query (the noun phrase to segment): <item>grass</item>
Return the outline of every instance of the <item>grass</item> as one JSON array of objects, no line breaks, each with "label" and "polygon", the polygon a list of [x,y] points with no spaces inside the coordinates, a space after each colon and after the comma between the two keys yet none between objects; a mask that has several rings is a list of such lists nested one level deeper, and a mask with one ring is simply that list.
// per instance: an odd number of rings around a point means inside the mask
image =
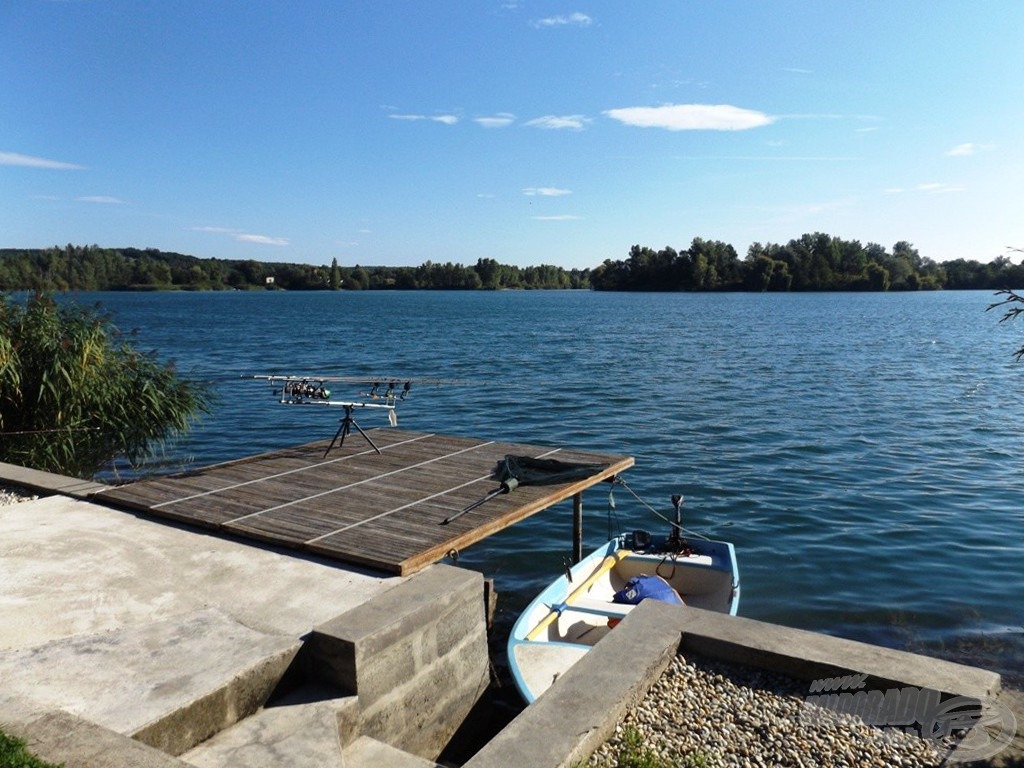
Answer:
[{"label": "grass", "polygon": [[671,761],[661,757],[646,747],[641,733],[634,726],[626,726],[623,731],[621,744],[617,757],[617,768],[703,768],[708,765],[707,757],[700,753],[692,753],[684,757],[681,762]]},{"label": "grass", "polygon": [[34,756],[26,749],[24,741],[10,736],[0,730],[0,768],[61,768],[61,766],[46,762]]}]

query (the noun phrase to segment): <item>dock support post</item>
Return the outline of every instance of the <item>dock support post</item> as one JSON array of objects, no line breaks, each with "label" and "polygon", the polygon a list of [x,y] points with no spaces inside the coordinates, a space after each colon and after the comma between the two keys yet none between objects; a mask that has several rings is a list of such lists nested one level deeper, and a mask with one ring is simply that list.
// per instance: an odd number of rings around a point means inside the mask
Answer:
[{"label": "dock support post", "polygon": [[582,491],[573,496],[573,564],[581,562],[583,556],[582,549],[582,534],[583,512]]}]

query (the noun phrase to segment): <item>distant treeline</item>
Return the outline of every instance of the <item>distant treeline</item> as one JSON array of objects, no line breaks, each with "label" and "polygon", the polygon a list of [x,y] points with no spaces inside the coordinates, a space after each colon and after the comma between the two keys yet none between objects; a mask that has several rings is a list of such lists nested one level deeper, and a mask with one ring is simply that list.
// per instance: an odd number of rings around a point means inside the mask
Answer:
[{"label": "distant treeline", "polygon": [[0,249],[0,291],[25,290],[216,290],[249,289],[316,290],[341,289],[491,289],[510,288],[535,289],[588,288],[590,270],[568,270],[554,266],[523,267],[503,265],[492,259],[481,259],[473,266],[427,262],[417,267],[341,267],[335,261],[329,266],[261,262],[253,260],[202,259],[182,254],[150,249],[68,245],[43,249]]},{"label": "distant treeline", "polygon": [[852,291],[963,289],[998,289],[1024,285],[1024,265],[1014,265],[1006,255],[998,257],[988,264],[960,259],[939,263],[920,255],[910,243],[902,241],[895,244],[891,253],[879,244],[843,240],[823,233],[807,234],[784,245],[753,243],[742,261],[733,247],[726,243],[695,238],[688,249],[680,251],[667,247],[657,251],[635,244],[625,260],[607,260],[590,273],[591,286],[597,290],[640,291]]},{"label": "distant treeline", "polygon": [[220,290],[245,289],[322,290],[373,290],[582,289],[621,291],[860,291],[1010,288],[1024,286],[1024,265],[1015,265],[1004,255],[987,264],[960,259],[939,263],[923,256],[907,241],[896,242],[890,254],[882,245],[843,240],[823,233],[807,234],[784,245],[753,243],[742,260],[728,243],[695,238],[687,250],[678,251],[668,246],[658,251],[634,244],[625,260],[607,260],[595,269],[569,270],[554,266],[517,267],[483,257],[472,266],[428,261],[417,267],[342,267],[335,260],[329,266],[237,260],[207,259],[152,249],[68,245],[43,249],[0,249],[0,290]]}]

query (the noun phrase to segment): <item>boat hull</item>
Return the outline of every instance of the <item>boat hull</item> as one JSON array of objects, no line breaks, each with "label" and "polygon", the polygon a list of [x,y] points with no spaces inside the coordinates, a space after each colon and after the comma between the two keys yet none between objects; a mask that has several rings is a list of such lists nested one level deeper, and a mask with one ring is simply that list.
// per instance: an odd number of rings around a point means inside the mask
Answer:
[{"label": "boat hull", "polygon": [[660,576],[670,583],[687,605],[736,615],[740,594],[738,568],[733,545],[728,542],[703,540],[692,544],[692,551],[677,553],[667,551],[666,543],[643,550],[636,548],[632,536],[620,536],[599,547],[542,591],[524,610],[513,627],[508,644],[509,665],[516,686],[528,704],[533,701],[614,627],[634,606],[613,602],[614,593],[622,589],[631,578],[643,574]]}]

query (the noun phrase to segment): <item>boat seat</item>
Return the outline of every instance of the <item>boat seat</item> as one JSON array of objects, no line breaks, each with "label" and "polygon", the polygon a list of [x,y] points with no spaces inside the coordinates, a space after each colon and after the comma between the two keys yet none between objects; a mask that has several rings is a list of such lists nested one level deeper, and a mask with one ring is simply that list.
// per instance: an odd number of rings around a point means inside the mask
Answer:
[{"label": "boat seat", "polygon": [[635,605],[619,603],[585,597],[580,597],[573,600],[565,606],[565,610],[572,611],[578,611],[614,617],[623,617],[636,607]]}]

